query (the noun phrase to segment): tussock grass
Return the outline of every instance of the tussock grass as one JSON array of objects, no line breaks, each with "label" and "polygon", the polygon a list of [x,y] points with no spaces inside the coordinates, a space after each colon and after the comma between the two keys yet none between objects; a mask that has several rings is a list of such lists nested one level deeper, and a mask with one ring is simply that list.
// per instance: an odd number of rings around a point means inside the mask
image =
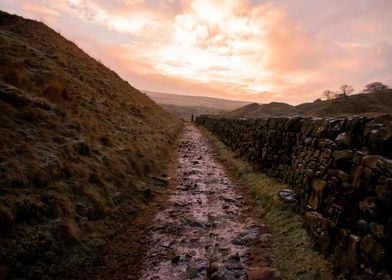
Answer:
[{"label": "tussock grass", "polygon": [[0,228],[3,230],[7,227],[13,224],[15,219],[15,216],[11,209],[6,205],[5,204],[4,202],[0,201]]},{"label": "tussock grass", "polygon": [[74,208],[72,202],[69,198],[65,193],[66,192],[53,191],[49,191],[48,195],[42,197],[43,202],[44,201],[48,211],[49,217],[55,217],[53,218],[62,217],[74,217]]},{"label": "tussock grass", "polygon": [[275,265],[281,273],[283,279],[301,279],[305,280],[322,279],[333,279],[331,261],[326,259],[314,248],[314,244],[310,236],[303,225],[302,216],[294,211],[295,206],[281,201],[278,196],[278,191],[284,188],[290,188],[285,184],[280,182],[275,179],[256,171],[249,163],[239,157],[226,146],[214,135],[205,129],[201,128],[202,132],[209,140],[215,153],[216,158],[222,162],[245,186],[253,199],[254,204],[257,208],[261,217],[261,221],[268,226],[272,233],[271,242],[271,257]]},{"label": "tussock grass", "polygon": [[70,95],[67,90],[65,86],[62,82],[58,80],[54,80],[47,84],[44,89],[43,92],[44,97],[46,97],[51,101],[56,103],[66,101],[70,101],[71,99]]},{"label": "tussock grass", "polygon": [[67,241],[72,241],[79,242],[80,240],[81,233],[79,228],[76,224],[74,220],[69,218],[63,218],[56,221],[56,222],[52,229],[52,233],[55,239],[59,241],[64,243],[63,247],[67,247],[68,243]]}]

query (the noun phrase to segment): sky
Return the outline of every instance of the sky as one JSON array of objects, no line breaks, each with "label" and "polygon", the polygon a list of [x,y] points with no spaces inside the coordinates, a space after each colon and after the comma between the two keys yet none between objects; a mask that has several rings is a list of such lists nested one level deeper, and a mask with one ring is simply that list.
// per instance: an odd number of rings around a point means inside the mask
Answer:
[{"label": "sky", "polygon": [[191,95],[198,95],[263,103],[275,101],[296,104],[313,101],[321,97],[324,89],[337,90],[343,84],[350,84],[359,93],[367,83],[378,81],[392,86],[392,0],[277,0],[273,1],[253,0],[61,0],[0,0],[0,9],[7,12],[42,21],[74,42],[86,52],[112,69],[137,89]]}]

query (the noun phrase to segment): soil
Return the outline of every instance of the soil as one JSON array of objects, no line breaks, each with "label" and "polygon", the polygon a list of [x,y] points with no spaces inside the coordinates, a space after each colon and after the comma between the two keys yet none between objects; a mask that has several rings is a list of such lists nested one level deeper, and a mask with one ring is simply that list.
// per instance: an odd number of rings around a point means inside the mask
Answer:
[{"label": "soil", "polygon": [[273,271],[270,267],[271,263],[267,255],[263,256],[256,249],[262,247],[261,243],[268,243],[269,233],[265,225],[261,224],[249,205],[247,195],[242,186],[233,180],[221,164],[214,159],[207,140],[196,127],[190,125],[185,128],[182,138],[178,143],[177,150],[179,157],[176,176],[171,180],[171,193],[167,202],[156,215],[149,230],[148,242],[141,271],[137,279],[245,279],[265,276],[257,279],[272,279]]}]

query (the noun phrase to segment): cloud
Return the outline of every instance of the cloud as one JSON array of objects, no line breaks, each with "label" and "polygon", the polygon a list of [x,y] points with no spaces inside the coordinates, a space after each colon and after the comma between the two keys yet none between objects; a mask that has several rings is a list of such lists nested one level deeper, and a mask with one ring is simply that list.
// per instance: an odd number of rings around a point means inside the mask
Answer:
[{"label": "cloud", "polygon": [[[185,11],[174,18],[173,26],[174,32],[170,43],[161,50],[157,69],[173,76],[180,76],[185,79],[197,81],[204,83],[213,82],[220,82],[235,91],[252,91],[255,86],[268,88],[267,84],[258,82],[269,75],[262,65],[262,60],[265,50],[263,34],[263,28],[266,24],[266,17],[260,17],[260,13],[253,12],[248,5],[240,5],[238,1],[225,1],[225,5],[216,1],[196,0]],[[237,86],[232,82],[236,80]]]},{"label": "cloud", "polygon": [[392,83],[392,18],[389,14],[392,9],[392,1],[378,0],[346,0],[314,1],[302,0],[290,1],[278,0],[274,1],[260,0],[255,1],[219,0],[64,0],[53,1],[47,0],[11,1],[7,0],[0,4],[0,8],[17,12],[28,17],[42,20],[76,42],[85,50],[105,63],[138,88],[190,94],[207,95],[264,102],[274,100],[295,103],[314,100],[327,88],[334,89],[345,83],[353,84],[358,90],[369,82],[376,81]]},{"label": "cloud", "polygon": [[60,15],[61,14],[57,11],[53,9],[41,6],[35,5],[31,3],[24,3],[22,7],[23,10],[31,15],[39,14],[40,15],[45,18],[58,18]]}]

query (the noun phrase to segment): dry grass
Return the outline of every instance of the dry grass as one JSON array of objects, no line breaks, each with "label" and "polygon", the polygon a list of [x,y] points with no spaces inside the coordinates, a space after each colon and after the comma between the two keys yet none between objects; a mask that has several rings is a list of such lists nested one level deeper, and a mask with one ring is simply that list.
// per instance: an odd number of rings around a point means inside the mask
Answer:
[{"label": "dry grass", "polygon": [[205,136],[209,139],[217,158],[246,186],[261,216],[261,222],[265,223],[270,229],[272,234],[271,243],[272,252],[271,252],[274,264],[282,274],[282,279],[301,279],[305,280],[322,279],[332,279],[332,263],[324,258],[314,247],[314,244],[306,230],[303,226],[302,217],[296,213],[293,205],[282,202],[277,195],[278,191],[284,188],[289,188],[286,184],[281,183],[274,179],[254,170],[250,164],[238,157],[215,136],[206,130],[201,128]]},{"label": "dry grass", "polygon": [[43,195],[41,199],[44,204],[45,204],[47,213],[46,214],[50,217],[56,218],[61,217],[72,218],[75,216],[75,212],[74,207],[72,202],[66,194],[67,193],[61,190],[60,190],[58,191],[49,191],[47,195]]},{"label": "dry grass", "polygon": [[5,203],[0,201],[0,220],[1,230],[4,230],[13,225],[15,220],[15,216],[13,212],[11,210]]},{"label": "dry grass", "polygon": [[79,227],[76,225],[75,220],[69,218],[65,218],[60,221],[60,223],[55,227],[54,232],[54,236],[55,234],[56,238],[62,242],[65,240],[70,239],[73,241],[80,241],[81,233]]},{"label": "dry grass", "polygon": [[26,89],[31,88],[31,83],[30,79],[29,79],[25,69],[21,69],[9,68],[4,71],[2,75],[2,79],[6,82],[13,85],[24,88]]},{"label": "dry grass", "polygon": [[61,102],[68,101],[72,100],[65,86],[61,81],[56,80],[51,82],[46,85],[43,91],[43,96],[50,100],[51,101],[56,103]]}]

